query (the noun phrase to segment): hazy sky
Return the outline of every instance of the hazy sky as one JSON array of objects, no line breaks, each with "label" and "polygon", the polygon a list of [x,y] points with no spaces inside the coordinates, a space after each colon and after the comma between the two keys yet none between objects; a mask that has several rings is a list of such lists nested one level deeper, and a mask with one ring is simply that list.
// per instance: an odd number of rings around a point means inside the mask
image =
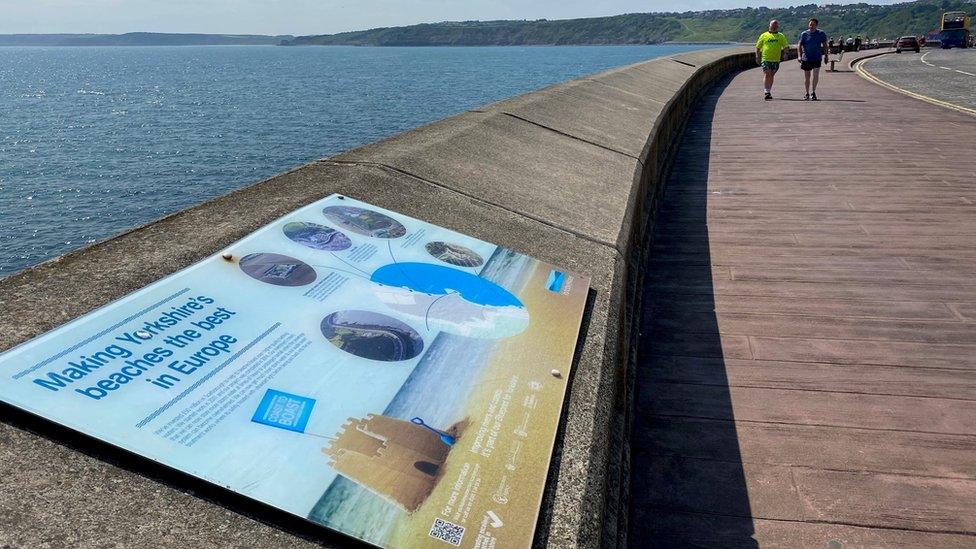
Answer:
[{"label": "hazy sky", "polygon": [[[0,0],[0,34],[21,33],[123,33],[132,31],[273,34],[323,34],[352,30],[450,20],[527,19],[558,19],[612,15],[623,13],[727,8],[748,5],[780,6],[802,4],[811,1],[690,0],[679,2],[664,0],[295,0]],[[889,0],[868,0],[872,3],[894,3]]]}]

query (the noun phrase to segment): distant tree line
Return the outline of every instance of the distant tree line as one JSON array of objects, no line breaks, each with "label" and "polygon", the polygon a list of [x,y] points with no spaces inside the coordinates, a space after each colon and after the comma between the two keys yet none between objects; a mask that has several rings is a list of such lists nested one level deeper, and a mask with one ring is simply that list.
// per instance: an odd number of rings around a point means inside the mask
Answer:
[{"label": "distant tree line", "polygon": [[907,34],[920,35],[938,27],[941,14],[946,11],[976,11],[976,2],[969,0],[920,0],[913,2],[890,5],[852,4],[819,6],[812,4],[783,8],[748,8],[691,12],[631,14],[607,17],[563,20],[534,20],[446,22],[374,29],[328,35],[306,36],[281,41],[283,45],[428,46],[528,45],[601,44],[650,44],[674,41],[705,42],[751,42],[764,30],[771,19],[779,20],[782,32],[792,39],[805,29],[809,17],[818,17],[821,27],[834,37],[892,38]]}]

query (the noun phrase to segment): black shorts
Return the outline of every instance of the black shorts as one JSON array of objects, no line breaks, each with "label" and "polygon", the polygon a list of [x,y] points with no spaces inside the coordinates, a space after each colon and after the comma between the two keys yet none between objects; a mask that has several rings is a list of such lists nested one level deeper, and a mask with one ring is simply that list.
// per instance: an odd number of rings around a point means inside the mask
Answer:
[{"label": "black shorts", "polygon": [[822,62],[819,58],[812,61],[801,61],[801,69],[805,71],[809,71],[816,68],[820,68],[822,66]]}]

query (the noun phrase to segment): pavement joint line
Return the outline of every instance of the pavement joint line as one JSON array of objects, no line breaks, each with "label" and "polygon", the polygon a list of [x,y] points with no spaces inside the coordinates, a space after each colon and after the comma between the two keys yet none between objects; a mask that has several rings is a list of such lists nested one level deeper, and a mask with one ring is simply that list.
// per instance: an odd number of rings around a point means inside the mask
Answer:
[{"label": "pavement joint line", "polygon": [[636,160],[643,165],[639,157],[608,146],[604,145],[585,139],[545,125],[506,111],[502,111],[503,114],[521,121],[547,130],[566,137],[583,142],[596,147],[625,156],[632,159]]},{"label": "pavement joint line", "polygon": [[476,201],[532,220],[559,231],[571,234],[581,239],[612,248],[618,255],[623,255],[619,247],[614,243],[590,236],[584,233],[556,225],[536,215],[521,211],[512,209],[439,182],[433,181],[404,170],[379,162],[351,160],[340,160],[327,158],[317,161],[318,163],[340,165],[353,165],[377,167],[395,172],[451,192],[459,194]]},{"label": "pavement joint line", "polygon": [[[793,360],[785,358],[757,358],[753,359],[735,358],[733,359],[761,363],[769,362],[774,363],[783,363],[805,365],[812,364],[836,367],[879,367],[929,371],[958,372],[968,373],[973,371],[971,367],[938,366],[922,366],[906,364],[875,362],[830,362],[819,360]],[[715,356],[703,356],[677,353],[657,352],[653,350],[642,356],[646,358],[671,358],[724,360],[724,358]]]},{"label": "pavement joint line", "polygon": [[[895,321],[935,321],[952,322],[969,320],[959,316],[937,317],[884,316],[864,314],[836,314],[780,311],[771,312],[765,311],[747,313],[759,316],[768,317],[797,317],[813,319],[827,319],[831,320],[842,319],[853,319]],[[666,304],[650,306],[655,311],[668,310],[673,306],[668,303],[667,298],[662,298],[660,302]],[[743,314],[739,311],[715,310],[716,315]],[[905,302],[909,303],[933,303],[931,302]],[[861,300],[849,300],[856,303]],[[757,296],[740,296],[746,298]]]},{"label": "pavement joint line", "polygon": [[[857,342],[872,342],[882,344],[900,343],[917,345],[972,349],[976,349],[976,343],[969,342],[965,343],[936,341],[929,341],[920,339],[910,340],[890,338],[868,337],[846,337],[839,335],[832,337],[811,337],[800,335],[771,335],[744,333],[733,331],[720,331],[715,335],[722,336],[759,338],[783,340],[781,339]],[[682,329],[677,327],[670,329],[670,333],[676,334],[705,336],[711,334],[716,334],[714,330],[702,329],[694,332],[695,328]],[[963,328],[963,324],[953,319],[944,320],[912,320],[913,324],[933,324],[937,323],[950,324],[954,327]],[[900,320],[889,320],[884,319],[881,321],[890,324],[897,324]],[[805,315],[780,315],[782,316],[801,317]],[[654,325],[653,320],[648,327]],[[662,324],[656,325],[663,328]]]},{"label": "pavement joint line", "polygon": [[[828,283],[837,285],[838,281],[809,280],[796,280],[774,279],[770,278],[763,281],[766,282],[787,282],[798,285],[809,284],[823,284]],[[916,288],[921,287],[939,287],[944,286],[934,282],[920,282],[916,283],[906,282],[893,282],[893,286]],[[865,280],[850,280],[841,282],[844,283],[857,284],[862,285],[872,282]],[[973,284],[957,284],[956,286],[968,289]],[[749,282],[749,280],[738,279],[731,281],[740,282]],[[671,290],[676,292],[681,288],[679,287]],[[690,287],[686,284],[683,288],[687,289]],[[767,297],[777,297],[775,296],[764,296]],[[701,292],[692,292],[696,294]],[[878,248],[883,250],[885,248]]]},{"label": "pavement joint line", "polygon": [[821,467],[809,465],[799,465],[775,461],[749,460],[745,459],[737,460],[719,458],[708,456],[689,455],[676,452],[667,453],[648,451],[642,451],[638,450],[645,456],[661,458],[667,458],[676,457],[680,459],[735,464],[767,465],[792,468],[810,471],[822,471],[844,473],[865,474],[884,475],[933,479],[953,480],[976,481],[976,476],[954,475],[942,475],[911,473],[899,471],[872,469],[856,469],[829,467]]},{"label": "pavement joint line", "polygon": [[916,99],[976,117],[976,109],[967,108],[907,90],[894,85],[881,79],[869,72],[865,66],[870,62],[869,58],[854,64],[855,70],[862,78],[881,86]]},{"label": "pavement joint line", "polygon": [[815,519],[788,519],[756,515],[751,513],[748,515],[712,512],[686,508],[675,508],[670,504],[651,504],[639,506],[648,509],[661,509],[671,513],[676,513],[696,515],[765,520],[765,521],[785,523],[818,524],[845,526],[876,530],[886,530],[912,532],[926,534],[944,534],[976,537],[976,532],[965,530],[926,529],[909,528],[878,524],[863,523],[848,521],[835,521]]},{"label": "pavement joint line", "polygon": [[855,395],[866,396],[899,397],[938,400],[944,400],[968,402],[976,402],[976,398],[968,398],[939,395],[926,395],[903,393],[894,393],[825,389],[818,389],[802,387],[791,387],[750,383],[738,383],[734,382],[716,383],[700,382],[678,379],[680,380],[659,380],[652,382],[653,384],[713,387],[732,387],[748,389],[778,390],[787,391],[821,393]]},{"label": "pavement joint line", "polygon": [[671,418],[703,419],[735,424],[740,423],[792,426],[806,426],[815,427],[838,428],[876,432],[916,433],[929,435],[968,438],[976,438],[976,434],[939,431],[932,431],[916,429],[905,429],[870,427],[825,423],[803,423],[799,422],[736,418],[732,419],[721,417],[687,414],[670,414],[658,412],[651,412],[647,415]]}]

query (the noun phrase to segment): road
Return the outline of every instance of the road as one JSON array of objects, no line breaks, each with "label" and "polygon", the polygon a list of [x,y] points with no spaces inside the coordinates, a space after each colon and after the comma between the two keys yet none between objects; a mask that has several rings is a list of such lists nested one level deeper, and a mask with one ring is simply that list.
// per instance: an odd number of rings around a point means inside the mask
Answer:
[{"label": "road", "polygon": [[862,68],[875,77],[898,88],[933,99],[976,111],[976,49],[923,49],[921,53],[905,52],[898,54],[885,55],[862,62]]}]

